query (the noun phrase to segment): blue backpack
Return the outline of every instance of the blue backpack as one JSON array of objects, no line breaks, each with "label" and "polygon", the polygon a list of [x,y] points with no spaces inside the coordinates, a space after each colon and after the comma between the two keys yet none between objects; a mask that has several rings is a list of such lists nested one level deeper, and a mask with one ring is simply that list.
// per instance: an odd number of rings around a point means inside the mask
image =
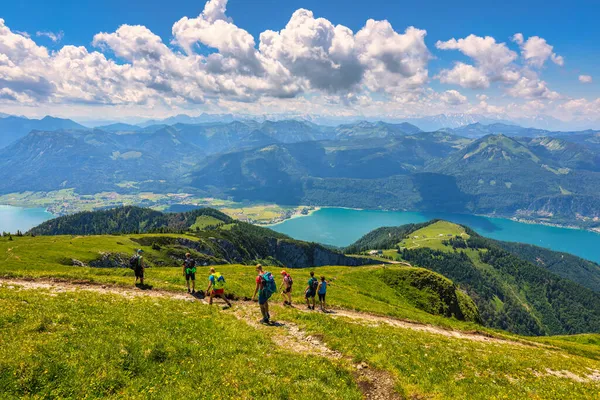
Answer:
[{"label": "blue backpack", "polygon": [[277,290],[275,280],[273,276],[270,272],[265,272],[261,275],[262,283],[262,290],[267,299],[271,297]]}]

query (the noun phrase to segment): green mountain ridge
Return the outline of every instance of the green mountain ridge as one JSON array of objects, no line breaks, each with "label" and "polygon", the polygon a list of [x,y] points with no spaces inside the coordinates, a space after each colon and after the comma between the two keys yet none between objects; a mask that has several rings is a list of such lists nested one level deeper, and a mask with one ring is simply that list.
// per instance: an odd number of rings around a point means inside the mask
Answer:
[{"label": "green mountain ridge", "polygon": [[[336,265],[358,266],[379,262],[368,258],[351,257],[318,244],[299,241],[269,229],[234,220],[221,212],[210,208],[203,208],[181,213],[165,213],[143,208],[129,206],[102,211],[84,212],[57,218],[47,221],[29,231],[29,235],[107,235],[153,233],[165,234],[188,232],[190,238],[179,238],[167,235],[161,236],[143,237],[133,240],[144,246],[154,246],[167,252],[171,260],[162,258],[155,261],[156,265],[165,266],[175,266],[184,259],[184,254],[190,250],[195,258],[208,265],[234,263],[254,264],[258,262],[277,265],[284,265],[293,268],[307,268],[313,266]],[[98,265],[126,267],[127,256],[112,253],[97,260]]]},{"label": "green mountain ridge", "polygon": [[[563,264],[550,264],[551,259],[562,258],[557,254],[548,250],[541,251],[533,247],[521,247],[503,244],[480,236],[468,228],[442,221],[433,221],[429,223],[393,228],[380,228],[368,234],[346,249],[347,253],[363,252],[370,249],[398,249],[398,258],[419,267],[426,268],[446,276],[470,295],[478,306],[481,317],[485,325],[528,335],[567,334],[598,331],[600,327],[600,293],[587,287],[596,287],[600,272],[597,265],[575,258],[576,263],[569,263],[569,269]],[[536,259],[543,255],[549,263],[533,263],[529,261],[537,251]],[[581,285],[568,279],[579,280]],[[590,282],[590,276],[596,280]]]}]

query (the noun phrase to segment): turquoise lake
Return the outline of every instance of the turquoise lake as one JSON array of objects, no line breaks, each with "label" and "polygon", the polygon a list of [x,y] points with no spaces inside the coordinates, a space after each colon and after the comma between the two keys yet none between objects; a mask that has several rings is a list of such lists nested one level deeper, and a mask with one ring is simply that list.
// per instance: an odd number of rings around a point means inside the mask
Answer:
[{"label": "turquoise lake", "polygon": [[384,226],[395,226],[411,223],[424,222],[433,219],[442,219],[468,226],[483,236],[499,240],[526,243],[573,254],[600,263],[600,234],[588,231],[522,223],[506,219],[461,214],[381,211],[369,210],[356,210],[337,208],[325,208],[315,212],[309,216],[290,219],[270,227],[278,232],[286,234],[296,239],[310,241],[342,247],[351,244],[365,234],[376,228]]},{"label": "turquoise lake", "polygon": [[8,232],[15,233],[19,230],[24,232],[54,217],[53,215],[42,208],[23,208],[4,205],[0,205],[0,232]]}]

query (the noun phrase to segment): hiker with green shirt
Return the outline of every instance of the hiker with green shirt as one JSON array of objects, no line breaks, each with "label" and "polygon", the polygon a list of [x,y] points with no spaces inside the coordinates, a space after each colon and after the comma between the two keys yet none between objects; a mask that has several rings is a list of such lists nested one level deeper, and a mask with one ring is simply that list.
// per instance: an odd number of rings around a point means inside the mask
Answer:
[{"label": "hiker with green shirt", "polygon": [[[186,257],[183,263],[183,274],[186,280],[187,288],[188,293],[195,294],[195,282],[196,264],[195,260],[191,258],[191,254],[186,252],[185,257]],[[192,283],[192,288],[190,291],[190,279]]]},{"label": "hiker with green shirt", "polygon": [[326,281],[324,276],[321,276],[320,281],[317,288],[317,291],[319,299],[321,311],[326,312],[326,299],[325,301],[328,283],[327,281]]},{"label": "hiker with green shirt", "polygon": [[225,283],[225,279],[220,273],[215,271],[215,268],[211,267],[210,270],[209,280],[209,284],[207,289],[206,294],[210,296],[209,304],[212,305],[214,297],[218,297],[222,299],[226,302],[228,307],[232,306],[228,299],[225,296],[224,291]]},{"label": "hiker with green shirt", "polygon": [[275,280],[272,274],[269,272],[264,271],[262,265],[258,264],[256,267],[257,276],[255,280],[256,284],[254,293],[252,297],[253,302],[258,293],[258,301],[263,318],[260,322],[268,324],[270,323],[270,318],[268,300],[277,290]]},{"label": "hiker with green shirt", "polygon": [[135,276],[135,284],[137,287],[139,281],[141,286],[144,286],[144,275],[145,269],[143,263],[143,259],[142,255],[143,251],[142,249],[137,249],[134,256],[130,258],[130,268],[134,270]]},{"label": "hiker with green shirt", "polygon": [[[316,302],[315,299],[316,294],[319,283],[317,279],[314,276],[314,272],[311,271],[310,274],[311,277],[308,281],[307,287],[305,290],[305,297],[308,309],[310,310],[310,309],[314,310]],[[311,304],[311,298],[312,300],[312,307]]]}]

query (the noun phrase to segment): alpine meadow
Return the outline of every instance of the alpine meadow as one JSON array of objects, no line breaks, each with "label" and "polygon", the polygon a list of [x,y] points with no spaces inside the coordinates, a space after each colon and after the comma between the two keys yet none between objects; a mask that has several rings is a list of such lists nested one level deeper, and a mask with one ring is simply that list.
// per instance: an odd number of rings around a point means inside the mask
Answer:
[{"label": "alpine meadow", "polygon": [[0,6],[0,399],[180,399],[551,400],[600,398],[600,86],[599,4],[574,0],[566,7],[530,0],[500,4],[486,0],[431,1],[412,4],[379,0],[286,1],[192,0],[161,2],[18,0]]}]

